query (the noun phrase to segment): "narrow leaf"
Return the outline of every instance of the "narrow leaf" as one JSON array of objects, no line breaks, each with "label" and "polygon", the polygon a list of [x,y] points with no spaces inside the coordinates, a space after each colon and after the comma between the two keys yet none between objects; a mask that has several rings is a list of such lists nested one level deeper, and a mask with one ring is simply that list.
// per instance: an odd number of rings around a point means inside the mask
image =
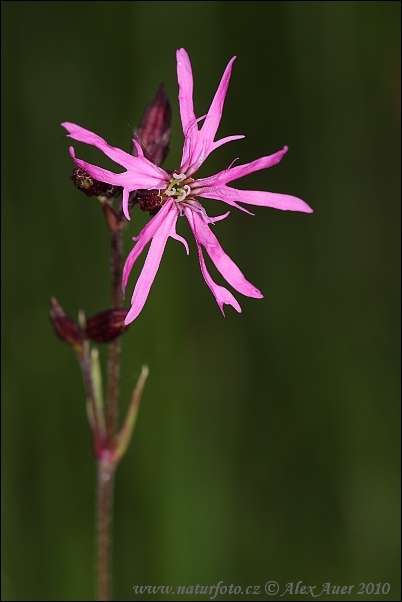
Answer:
[{"label": "narrow leaf", "polygon": [[113,451],[114,458],[116,463],[120,461],[127,449],[130,442],[136,419],[142,394],[149,371],[147,366],[143,366],[141,373],[131,399],[130,405],[128,409],[126,417],[120,430],[115,439],[115,443]]}]

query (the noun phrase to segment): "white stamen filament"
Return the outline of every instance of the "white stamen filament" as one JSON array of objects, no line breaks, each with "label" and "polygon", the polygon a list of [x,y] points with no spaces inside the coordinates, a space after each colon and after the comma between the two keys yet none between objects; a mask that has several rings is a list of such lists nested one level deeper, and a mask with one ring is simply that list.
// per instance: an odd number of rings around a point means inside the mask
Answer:
[{"label": "white stamen filament", "polygon": [[186,198],[189,193],[190,195],[191,190],[189,185],[185,185],[183,188],[179,188],[178,190],[178,194],[180,191],[180,196],[175,200],[178,202],[182,202]]},{"label": "white stamen filament", "polygon": [[180,182],[187,178],[186,174],[180,173],[182,174],[178,174],[175,172],[173,172],[172,177],[175,180],[179,182]]}]

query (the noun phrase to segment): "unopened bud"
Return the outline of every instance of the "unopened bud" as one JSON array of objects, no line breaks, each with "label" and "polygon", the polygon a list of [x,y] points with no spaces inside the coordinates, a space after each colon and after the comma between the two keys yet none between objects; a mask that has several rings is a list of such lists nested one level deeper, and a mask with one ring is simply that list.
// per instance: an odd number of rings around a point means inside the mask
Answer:
[{"label": "unopened bud", "polygon": [[120,195],[122,191],[121,187],[111,185],[94,179],[82,168],[76,168],[70,177],[76,187],[90,197],[93,196],[99,197],[114,198]]},{"label": "unopened bud", "polygon": [[97,314],[87,320],[85,331],[86,337],[97,343],[106,343],[111,341],[124,333],[128,327],[124,322],[124,321],[129,310],[125,308],[120,308],[116,309],[110,309]]},{"label": "unopened bud", "polygon": [[[147,106],[138,129],[133,129],[133,137],[139,143],[143,150],[145,157],[157,166],[161,166],[169,151],[169,143],[171,131],[170,127],[171,121],[171,108],[166,93],[165,84],[161,84],[152,102]],[[132,156],[138,156],[137,149],[133,143],[131,150]]]},{"label": "unopened bud", "polygon": [[155,213],[161,208],[163,204],[163,200],[160,194],[160,190],[151,190],[141,189],[136,191],[136,199],[140,206],[141,210],[150,212]]},{"label": "unopened bud", "polygon": [[71,345],[76,353],[81,353],[83,341],[83,334],[81,329],[76,322],[73,321],[70,317],[66,315],[62,308],[53,296],[51,300],[50,319],[56,335],[69,345]]}]

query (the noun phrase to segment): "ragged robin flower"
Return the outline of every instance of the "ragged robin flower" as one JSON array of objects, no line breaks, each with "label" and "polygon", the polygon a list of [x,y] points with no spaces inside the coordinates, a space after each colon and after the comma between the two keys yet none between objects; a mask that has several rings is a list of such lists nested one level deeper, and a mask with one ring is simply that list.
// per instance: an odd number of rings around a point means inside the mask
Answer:
[{"label": "ragged robin flower", "polygon": [[98,167],[76,158],[74,148],[70,146],[70,153],[77,166],[87,171],[92,178],[123,189],[123,211],[129,221],[129,196],[132,191],[139,190],[137,197],[144,208],[155,214],[135,239],[136,244],[128,256],[124,266],[122,283],[124,292],[132,267],[148,242],[152,240],[143,268],[135,286],[130,309],[125,320],[126,325],[132,322],[142,310],[159,266],[169,236],[183,243],[188,255],[189,251],[186,240],[176,233],[176,223],[179,216],[185,216],[189,223],[197,245],[202,274],[224,315],[224,304],[230,304],[240,313],[240,305],[230,291],[214,282],[207,269],[203,254],[203,247],[220,273],[235,290],[248,297],[263,298],[261,292],[246,279],[238,267],[223,250],[210,226],[218,221],[227,217],[230,211],[217,217],[209,217],[197,197],[218,200],[249,213],[238,203],[311,213],[312,209],[302,200],[293,196],[262,191],[239,190],[226,184],[251,173],[278,164],[287,151],[287,147],[271,155],[260,158],[246,164],[233,166],[207,178],[196,179],[195,174],[212,151],[224,144],[245,137],[240,135],[231,136],[215,141],[235,57],[228,64],[207,114],[199,118],[195,116],[193,105],[193,79],[190,61],[187,52],[181,48],[177,53],[177,72],[179,88],[179,102],[184,141],[181,165],[176,171],[168,172],[145,158],[140,144],[133,140],[139,156],[133,156],[108,144],[105,140],[95,134],[72,123],[62,123],[72,139],[95,146],[116,163],[124,167],[126,171],[117,174]]}]

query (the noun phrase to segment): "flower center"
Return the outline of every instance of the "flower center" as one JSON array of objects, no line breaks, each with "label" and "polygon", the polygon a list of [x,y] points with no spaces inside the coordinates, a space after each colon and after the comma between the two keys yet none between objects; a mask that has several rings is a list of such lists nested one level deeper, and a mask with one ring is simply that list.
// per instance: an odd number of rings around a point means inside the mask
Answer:
[{"label": "flower center", "polygon": [[136,191],[135,196],[135,201],[139,202],[140,206],[143,211],[149,211],[151,215],[155,215],[169,198],[173,199],[182,213],[184,206],[199,206],[194,198],[192,188],[194,180],[185,174],[173,172],[167,188],[165,189],[141,189]]},{"label": "flower center", "polygon": [[183,202],[191,193],[191,188],[189,184],[183,183],[187,180],[187,176],[185,174],[173,172],[172,177],[166,190],[163,191],[164,195],[168,197],[172,198],[178,203]]}]

